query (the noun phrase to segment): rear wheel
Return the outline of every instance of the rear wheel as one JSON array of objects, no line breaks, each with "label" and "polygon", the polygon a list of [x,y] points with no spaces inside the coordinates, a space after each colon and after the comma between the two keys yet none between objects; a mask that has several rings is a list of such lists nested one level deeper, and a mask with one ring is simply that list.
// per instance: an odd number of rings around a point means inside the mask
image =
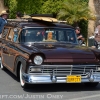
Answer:
[{"label": "rear wheel", "polygon": [[87,82],[89,83],[84,83],[85,86],[90,87],[95,87],[100,83],[98,82],[93,82],[95,83]]},{"label": "rear wheel", "polygon": [[20,68],[20,83],[23,88],[26,88],[27,87],[27,83],[24,82],[22,78],[22,69],[23,65],[21,63]]}]

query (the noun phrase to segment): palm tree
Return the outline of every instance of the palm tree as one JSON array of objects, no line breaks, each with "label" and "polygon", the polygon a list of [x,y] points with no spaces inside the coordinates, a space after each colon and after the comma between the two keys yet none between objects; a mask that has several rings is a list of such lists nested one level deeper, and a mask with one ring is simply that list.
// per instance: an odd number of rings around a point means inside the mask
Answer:
[{"label": "palm tree", "polygon": [[90,19],[94,16],[91,16],[91,13],[89,8],[88,7],[87,2],[85,2],[82,0],[65,0],[67,1],[63,3],[63,10],[62,8],[58,14],[58,19],[65,20],[67,21],[67,23],[76,25],[77,26],[79,21],[84,20],[82,19],[86,20]]}]

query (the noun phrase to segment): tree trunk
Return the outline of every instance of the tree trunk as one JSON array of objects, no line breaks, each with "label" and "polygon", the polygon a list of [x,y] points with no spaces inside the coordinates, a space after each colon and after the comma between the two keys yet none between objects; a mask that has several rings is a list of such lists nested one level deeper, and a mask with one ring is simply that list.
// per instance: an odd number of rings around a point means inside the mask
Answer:
[{"label": "tree trunk", "polygon": [[[95,22],[96,21],[90,20],[89,19],[88,26],[88,37],[92,36],[93,35],[94,35]],[[89,0],[89,6],[91,10],[94,15],[96,14],[95,3],[96,0]]]}]

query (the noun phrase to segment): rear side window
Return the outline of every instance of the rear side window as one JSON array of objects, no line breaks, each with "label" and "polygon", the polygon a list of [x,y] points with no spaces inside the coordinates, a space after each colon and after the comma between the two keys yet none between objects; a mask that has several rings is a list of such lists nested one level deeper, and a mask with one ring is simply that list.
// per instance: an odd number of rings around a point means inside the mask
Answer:
[{"label": "rear side window", "polygon": [[17,28],[16,29],[15,27],[14,32],[13,42],[18,42],[18,38],[19,34],[18,34],[20,30]]},{"label": "rear side window", "polygon": [[9,28],[4,27],[2,34],[2,36],[4,39],[7,34],[8,32],[9,34]]},{"label": "rear side window", "polygon": [[11,28],[7,38],[9,39],[7,40],[12,40],[13,39],[13,35],[14,33],[13,28]]}]

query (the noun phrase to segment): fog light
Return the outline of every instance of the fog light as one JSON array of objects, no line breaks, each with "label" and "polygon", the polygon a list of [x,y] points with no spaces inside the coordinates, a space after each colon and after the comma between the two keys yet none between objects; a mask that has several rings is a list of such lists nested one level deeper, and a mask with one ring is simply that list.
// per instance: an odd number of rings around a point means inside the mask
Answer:
[{"label": "fog light", "polygon": [[100,71],[100,67],[98,67],[99,72]]},{"label": "fog light", "polygon": [[30,72],[41,72],[41,68],[36,68],[32,67],[31,69],[30,67]]}]

